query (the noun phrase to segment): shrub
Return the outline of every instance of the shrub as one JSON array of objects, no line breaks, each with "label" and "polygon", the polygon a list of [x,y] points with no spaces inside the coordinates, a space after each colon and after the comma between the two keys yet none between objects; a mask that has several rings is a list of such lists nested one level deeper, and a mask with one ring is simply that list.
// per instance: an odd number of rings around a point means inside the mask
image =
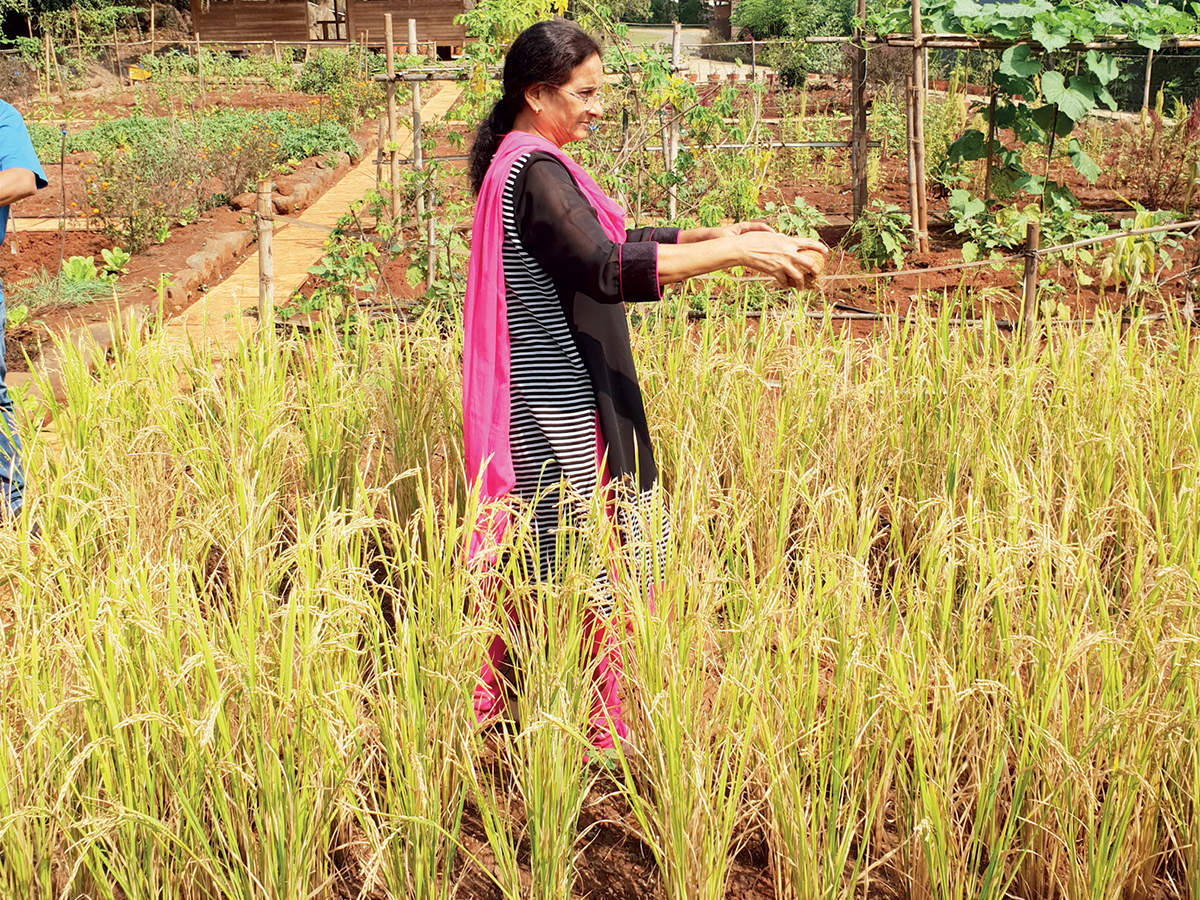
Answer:
[{"label": "shrub", "polygon": [[198,195],[204,174],[204,152],[176,128],[156,140],[119,147],[97,156],[93,174],[85,179],[85,190],[91,214],[99,220],[105,233],[135,252],[162,237],[173,221],[195,215]]},{"label": "shrub", "polygon": [[808,57],[803,46],[788,46],[781,48],[776,66],[780,82],[786,87],[799,87],[804,85],[809,71]]},{"label": "shrub", "polygon": [[324,95],[330,98],[330,116],[347,128],[354,129],[360,117],[370,115],[383,104],[384,94],[382,86],[373,80],[373,76],[384,71],[384,59],[378,54],[369,53],[365,55],[365,72],[361,66],[359,53],[322,49],[311,56],[304,64],[296,83],[297,89],[305,93]]},{"label": "shrub", "polygon": [[911,226],[911,217],[895,204],[885,204],[877,200],[866,208],[852,226],[849,233],[857,237],[857,243],[851,248],[865,267],[881,267],[889,261],[898,269],[903,266],[903,251]]},{"label": "shrub", "polygon": [[1131,198],[1151,209],[1181,206],[1200,159],[1200,98],[1189,107],[1177,102],[1173,120],[1165,119],[1160,110],[1149,110],[1138,120],[1123,122],[1117,149],[1108,167],[1114,186],[1127,192]]}]

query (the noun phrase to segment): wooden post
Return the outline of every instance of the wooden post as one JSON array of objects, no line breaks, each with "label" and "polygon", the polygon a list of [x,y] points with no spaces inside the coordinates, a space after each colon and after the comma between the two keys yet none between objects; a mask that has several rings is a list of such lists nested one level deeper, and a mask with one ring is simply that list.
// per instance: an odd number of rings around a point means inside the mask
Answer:
[{"label": "wooden post", "polygon": [[257,212],[259,276],[259,318],[260,330],[273,328],[274,308],[273,233],[274,211],[272,201],[273,182],[269,180],[259,182],[257,198]]},{"label": "wooden post", "polygon": [[114,74],[120,82],[120,58],[116,27],[114,22],[112,33],[113,50]]},{"label": "wooden post", "polygon": [[203,73],[202,59],[201,38],[200,34],[197,30],[195,38],[195,48],[197,64],[197,77],[200,91],[201,103],[203,104],[205,97],[205,85]]},{"label": "wooden post", "polygon": [[1027,225],[1027,235],[1023,279],[1023,308],[1021,326],[1027,339],[1032,339],[1038,315],[1037,300],[1037,284],[1040,237],[1040,223],[1031,220]]},{"label": "wooden post", "polygon": [[436,237],[433,210],[433,198],[431,193],[429,205],[429,213],[426,223],[427,230],[426,239],[427,261],[426,284],[426,290],[431,289],[435,279],[436,259]]},{"label": "wooden post", "polygon": [[[421,110],[421,90],[418,82],[411,82],[412,111],[412,139],[413,143],[412,158],[412,164],[414,172],[419,172],[423,170],[423,160]],[[408,54],[414,56],[419,53],[415,18],[408,18]],[[416,196],[416,214],[418,225],[425,214],[426,205],[424,191],[418,190]]]},{"label": "wooden post", "polygon": [[150,55],[154,57],[156,50],[156,21],[155,4],[151,1],[150,8],[150,21],[149,25]]},{"label": "wooden post", "polygon": [[[861,30],[856,27],[852,44],[852,139],[851,153],[853,218],[857,219],[862,213],[867,203],[867,175],[868,145],[866,101],[866,85],[867,69],[866,48]],[[866,19],[866,0],[857,0],[857,15],[859,19]]]},{"label": "wooden post", "polygon": [[277,40],[272,40],[272,50],[273,60],[275,64],[281,64],[282,61],[280,49]]},{"label": "wooden post", "polygon": [[906,106],[907,156],[907,178],[912,235],[914,248],[920,248],[920,239],[919,216],[916,185],[914,124],[915,84],[913,77],[909,75],[906,82]]},{"label": "wooden post", "polygon": [[51,37],[48,29],[43,34],[44,67],[45,69],[45,92],[48,98],[51,93],[52,87]]},{"label": "wooden post", "polygon": [[751,45],[751,80],[752,82],[757,80],[756,64],[756,40],[752,34],[750,43]]},{"label": "wooden post", "polygon": [[[677,110],[672,107],[668,109],[669,116],[667,158],[668,174],[673,176],[675,171],[679,142],[679,127],[677,117]],[[672,29],[671,60],[672,74],[676,75],[681,66],[681,30],[679,21],[674,21]],[[668,187],[668,219],[673,222],[677,215],[678,193],[677,185],[672,181]]]},{"label": "wooden post", "polygon": [[926,186],[925,132],[924,126],[925,90],[924,41],[920,5],[920,0],[911,0],[912,17],[914,94],[913,113],[914,135],[914,163],[916,179],[919,241],[917,251],[926,254],[929,250]]},{"label": "wooden post", "polygon": [[384,13],[385,33],[385,52],[386,70],[388,77],[386,94],[387,99],[388,137],[390,149],[389,171],[390,177],[390,202],[393,219],[397,219],[399,215],[399,163],[397,155],[397,114],[395,92],[395,53],[392,13]]},{"label": "wooden post", "polygon": [[997,90],[994,82],[991,87],[991,95],[989,105],[985,171],[984,198],[985,207],[990,207],[990,187],[994,156],[995,130],[995,123],[997,103]]},{"label": "wooden post", "polygon": [[1153,49],[1148,49],[1145,72],[1145,79],[1142,108],[1144,111],[1150,109],[1151,87],[1152,73],[1154,54]]}]

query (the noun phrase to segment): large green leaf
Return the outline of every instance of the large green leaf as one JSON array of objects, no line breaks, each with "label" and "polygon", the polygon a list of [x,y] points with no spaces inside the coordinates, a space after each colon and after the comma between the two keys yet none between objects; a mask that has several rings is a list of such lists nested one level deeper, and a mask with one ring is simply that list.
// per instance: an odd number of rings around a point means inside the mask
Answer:
[{"label": "large green leaf", "polygon": [[1119,72],[1115,58],[1110,55],[1103,55],[1094,50],[1089,50],[1085,56],[1085,62],[1088,68],[1096,77],[1102,86],[1106,86],[1118,76]]},{"label": "large green leaf", "polygon": [[1013,45],[1004,51],[998,71],[1002,74],[1020,78],[1028,78],[1038,74],[1042,69],[1042,64],[1039,60],[1031,58],[1031,49],[1027,44]]},{"label": "large green leaf", "polygon": [[1074,121],[1064,114],[1055,115],[1056,107],[1052,105],[1046,105],[1033,110],[1029,115],[1040,129],[1048,135],[1052,131],[1060,138],[1069,136],[1074,128]]},{"label": "large green leaf", "polygon": [[1032,38],[1044,47],[1046,51],[1051,52],[1063,48],[1070,43],[1072,36],[1070,28],[1057,21],[1039,18],[1033,22],[1031,33]]},{"label": "large green leaf", "polygon": [[1043,94],[1048,102],[1058,104],[1061,114],[1065,115],[1073,121],[1078,122],[1095,107],[1095,96],[1091,83],[1078,76],[1072,76],[1067,84],[1063,75],[1057,72],[1045,72],[1042,76],[1041,83]]},{"label": "large green leaf", "polygon": [[968,161],[982,159],[986,154],[986,136],[978,130],[972,129],[967,131],[947,149],[948,158],[952,161]]},{"label": "large green leaf", "polygon": [[1091,183],[1095,183],[1101,173],[1099,166],[1091,159],[1077,139],[1071,139],[1068,145],[1068,156],[1076,170]]}]

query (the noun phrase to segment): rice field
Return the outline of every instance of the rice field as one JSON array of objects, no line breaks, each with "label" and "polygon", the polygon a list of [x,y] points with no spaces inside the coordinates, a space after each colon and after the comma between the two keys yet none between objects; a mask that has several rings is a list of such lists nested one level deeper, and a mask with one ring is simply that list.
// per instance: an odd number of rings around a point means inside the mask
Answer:
[{"label": "rice field", "polygon": [[[602,794],[651,864],[649,895],[676,900],[726,897],[734,863],[759,846],[766,892],[779,898],[1200,898],[1200,353],[1185,323],[1063,326],[1032,346],[989,330],[954,330],[946,308],[859,340],[803,317],[639,318],[632,333],[667,500],[674,560],[652,607],[628,578],[619,583],[631,741],[612,772],[586,760],[583,589],[608,538],[600,514],[563,545],[564,576],[552,586],[468,569],[460,561],[472,505],[460,461],[459,332],[430,320],[370,333],[245,341],[220,363],[155,336],[126,335],[106,368],[69,363],[65,404],[27,404],[32,512],[44,536],[31,544],[24,523],[0,532],[0,897],[54,898],[575,897],[592,849],[580,810]],[[486,642],[507,628],[522,682],[512,727],[481,733],[470,700]],[[530,611],[510,625],[504,606]]]}]

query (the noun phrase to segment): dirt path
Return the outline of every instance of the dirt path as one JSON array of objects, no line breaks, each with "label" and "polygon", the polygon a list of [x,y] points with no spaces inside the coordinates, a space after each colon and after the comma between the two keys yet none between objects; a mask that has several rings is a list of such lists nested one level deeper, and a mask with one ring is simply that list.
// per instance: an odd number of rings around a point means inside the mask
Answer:
[{"label": "dirt path", "polygon": [[[259,256],[257,250],[249,254],[227,279],[211,288],[167,326],[168,340],[183,346],[189,342],[226,348],[234,345],[238,336],[249,331],[246,312],[257,309]],[[320,259],[327,234],[322,230],[278,222],[274,235],[274,297],[281,306],[308,277],[308,268]],[[331,228],[354,201],[363,197],[375,184],[375,164],[373,156],[366,156],[298,218],[299,222]],[[422,120],[428,122],[442,118],[458,98],[462,88],[453,85],[443,88],[422,107]],[[410,132],[404,128],[400,137],[401,144],[410,139]]]}]

